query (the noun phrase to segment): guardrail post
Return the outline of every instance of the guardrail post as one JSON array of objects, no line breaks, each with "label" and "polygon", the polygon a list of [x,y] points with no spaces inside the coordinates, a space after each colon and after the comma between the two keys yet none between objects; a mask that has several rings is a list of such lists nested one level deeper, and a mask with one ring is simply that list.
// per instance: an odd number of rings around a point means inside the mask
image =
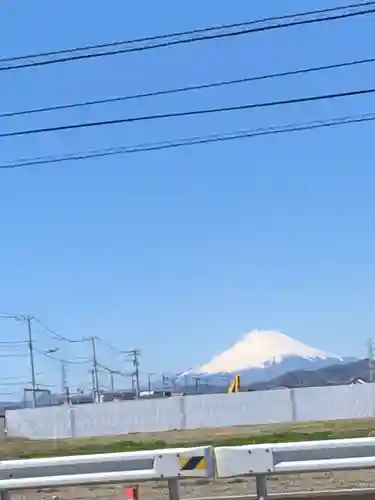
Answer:
[{"label": "guardrail post", "polygon": [[11,492],[9,491],[1,491],[0,494],[0,499],[3,500],[10,500],[12,499]]},{"label": "guardrail post", "polygon": [[268,495],[267,488],[267,480],[265,475],[257,475],[256,478],[256,486],[257,500],[267,500]]},{"label": "guardrail post", "polygon": [[168,479],[168,480],[169,500],[180,500],[179,484],[177,479],[176,478],[175,478]]}]

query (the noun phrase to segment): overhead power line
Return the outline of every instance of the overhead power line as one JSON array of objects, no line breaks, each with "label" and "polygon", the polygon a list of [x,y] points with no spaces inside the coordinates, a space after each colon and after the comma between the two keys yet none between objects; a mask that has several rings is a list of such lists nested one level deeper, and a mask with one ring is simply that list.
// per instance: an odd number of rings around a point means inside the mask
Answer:
[{"label": "overhead power line", "polygon": [[78,339],[71,339],[60,334],[53,330],[47,326],[40,320],[36,317],[32,315],[32,320],[33,320],[37,323],[46,331],[56,340],[64,341],[70,343],[81,343],[89,341],[91,339],[86,338]]},{"label": "overhead power line", "polygon": [[82,365],[84,364],[91,363],[91,359],[77,360],[68,360],[53,356],[50,354],[41,350],[34,348],[34,349],[37,353],[55,361],[66,364]]},{"label": "overhead power line", "polygon": [[131,350],[125,350],[121,349],[106,341],[101,338],[102,337],[95,336],[96,339],[104,344],[110,349],[121,354],[127,354],[134,351]]},{"label": "overhead power line", "polygon": [[[0,60],[0,64],[12,63],[6,66],[0,66],[0,71],[7,71],[61,63],[107,56],[111,56],[160,48],[203,41],[226,38],[279,29],[343,19],[375,13],[375,2],[354,4],[328,9],[324,9],[256,20],[233,24],[169,34],[110,43],[79,48],[65,49],[58,51],[33,54],[8,58]],[[351,9],[361,9],[329,16],[283,22],[250,28],[247,26],[267,22],[272,22],[295,18],[315,15],[319,16],[324,13],[339,12]],[[72,54],[60,57],[38,61],[34,61],[13,65],[14,62],[27,59],[48,57],[66,54]],[[139,46],[113,49],[115,46],[136,44],[147,42],[154,43]],[[101,49],[108,47],[112,49],[101,52],[91,52],[83,54],[77,54],[75,52]],[[214,31],[229,30],[235,31],[212,33]],[[185,37],[180,39],[174,40],[173,37]]]},{"label": "overhead power line", "polygon": [[3,379],[1,379],[0,386],[3,387],[10,387],[14,386],[16,387],[22,385],[28,385],[29,383],[29,381],[23,380],[22,379],[18,381],[14,382],[3,382]]},{"label": "overhead power line", "polygon": [[126,354],[126,355],[130,354],[134,354],[134,351],[138,351],[138,349],[121,349],[108,342],[104,340],[100,337],[99,336],[95,336],[95,339],[106,345],[108,348],[120,354]]},{"label": "overhead power line", "polygon": [[312,96],[306,96],[283,100],[252,103],[234,106],[214,108],[209,108],[176,112],[137,116],[108,120],[94,121],[56,126],[0,133],[0,138],[30,135],[53,132],[105,126],[145,121],[151,121],[163,119],[184,117],[240,111],[286,105],[297,104],[348,97],[371,94],[375,92],[375,87],[368,89],[361,89],[350,91]]},{"label": "overhead power line", "polygon": [[14,340],[12,341],[0,341],[0,348],[2,348],[4,346],[12,346],[12,345],[16,346],[22,344],[26,344],[29,342],[25,340]]},{"label": "overhead power line", "polygon": [[159,40],[181,36],[186,36],[205,33],[222,29],[231,29],[264,22],[278,21],[298,17],[342,11],[348,9],[366,7],[375,5],[375,1],[369,1],[352,4],[348,4],[335,7],[302,12],[270,17],[262,18],[245,22],[234,23],[225,25],[218,25],[210,27],[178,32],[174,32],[166,34],[151,36],[100,44],[89,45],[54,51],[34,53],[25,55],[7,58],[0,58],[0,63],[5,62],[9,62],[28,59],[31,58],[44,57],[72,53],[89,50],[94,50],[122,45]]},{"label": "overhead power line", "polygon": [[0,311],[0,319],[7,319],[20,320],[20,321],[25,319],[25,317],[26,316],[15,313]]},{"label": "overhead power line", "polygon": [[149,152],[191,146],[253,138],[263,136],[273,135],[325,128],[330,128],[342,125],[367,122],[371,122],[375,120],[375,112],[361,115],[341,117],[332,119],[293,124],[254,129],[245,131],[240,131],[224,134],[217,134],[206,136],[200,136],[185,138],[174,141],[164,141],[156,143],[150,143],[126,146],[93,151],[84,153],[74,153],[70,155],[42,157],[38,157],[20,160],[13,163],[4,164],[0,164],[0,169],[12,169],[47,164],[61,163],[67,161],[80,161],[88,159],[126,154],[131,154],[143,152]]},{"label": "overhead power line", "polygon": [[123,372],[119,370],[112,369],[98,362],[97,365],[104,370],[109,373],[111,373],[119,375],[126,377],[133,375],[133,373],[131,372]]},{"label": "overhead power line", "polygon": [[1,380],[1,382],[6,381],[19,381],[20,379],[20,377],[18,376],[11,376],[3,377],[2,375]]},{"label": "overhead power line", "polygon": [[102,99],[45,107],[35,108],[11,112],[0,113],[0,118],[6,118],[47,112],[105,104],[137,99],[182,93],[192,91],[197,91],[247,83],[271,79],[304,74],[342,68],[368,64],[375,62],[375,57],[372,58],[360,59],[331,64],[305,68],[281,72],[258,75],[242,78],[189,86],[161,90],[157,91],[141,93]]}]

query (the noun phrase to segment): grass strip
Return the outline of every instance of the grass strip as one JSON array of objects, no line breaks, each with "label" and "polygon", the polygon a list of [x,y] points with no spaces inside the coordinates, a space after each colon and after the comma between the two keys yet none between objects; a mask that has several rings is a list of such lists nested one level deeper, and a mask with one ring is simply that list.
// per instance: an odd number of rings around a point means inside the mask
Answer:
[{"label": "grass strip", "polygon": [[188,442],[181,435],[181,440],[174,441],[159,439],[151,439],[137,440],[135,434],[132,439],[119,437],[117,438],[111,437],[107,440],[103,437],[95,439],[77,439],[38,441],[13,440],[5,441],[0,448],[0,455],[2,459],[13,458],[31,458],[57,456],[106,453],[147,450],[181,447],[189,447],[205,445],[220,446],[236,446],[248,444],[295,442],[301,441],[339,439],[346,438],[367,437],[372,430],[363,426],[349,428],[338,428],[317,430],[301,429],[281,430],[277,432],[250,433],[246,435],[222,437],[218,436],[208,437],[210,433],[195,440],[190,438]]}]

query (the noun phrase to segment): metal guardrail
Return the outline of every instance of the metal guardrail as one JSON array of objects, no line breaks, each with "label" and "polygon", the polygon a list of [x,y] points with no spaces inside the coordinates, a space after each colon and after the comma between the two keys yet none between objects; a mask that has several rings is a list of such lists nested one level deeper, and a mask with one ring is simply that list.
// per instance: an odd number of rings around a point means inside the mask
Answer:
[{"label": "metal guardrail", "polygon": [[[180,500],[178,480],[184,478],[227,478],[241,476],[255,476],[257,489],[256,496],[247,496],[219,497],[223,500],[257,499],[264,500],[268,497],[267,480],[268,475],[359,469],[375,469],[375,438],[354,439],[276,444],[249,445],[234,447],[199,447],[132,452],[33,459],[0,461],[0,492],[1,500],[11,500],[11,492],[29,489],[123,483],[138,483],[151,480],[158,481],[167,481],[170,500]],[[276,495],[276,498],[295,499],[319,496],[320,500],[333,495],[341,499],[353,496],[364,496],[368,499],[375,500],[375,490],[344,490],[337,492],[322,492],[318,493]]]},{"label": "metal guardrail", "polygon": [[153,480],[167,480],[171,500],[178,500],[179,496],[178,482],[179,478],[197,478],[212,477],[214,473],[212,447],[195,447],[193,448],[170,449],[134,452],[117,453],[17,460],[0,461],[0,486],[1,500],[10,500],[11,492],[27,489],[76,486],[138,482]]},{"label": "metal guardrail", "polygon": [[264,499],[268,497],[267,486],[267,475],[285,474],[342,470],[368,469],[375,468],[375,438],[350,439],[271,444],[249,445],[234,447],[219,447],[215,449],[216,468],[217,476],[223,478],[242,476],[255,476],[256,482],[258,499]]},{"label": "metal guardrail", "polygon": [[[330,490],[314,491],[305,491],[291,492],[273,493],[269,494],[268,499],[271,500],[334,500],[375,500],[375,489],[369,488],[359,488],[357,489]],[[203,497],[184,499],[185,500],[257,500],[257,494],[250,494],[248,495],[232,495],[216,497]]]}]

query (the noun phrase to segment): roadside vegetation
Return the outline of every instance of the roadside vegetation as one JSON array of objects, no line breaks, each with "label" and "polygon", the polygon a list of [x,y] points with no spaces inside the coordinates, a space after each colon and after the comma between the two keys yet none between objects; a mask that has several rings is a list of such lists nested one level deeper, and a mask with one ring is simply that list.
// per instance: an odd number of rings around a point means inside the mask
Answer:
[{"label": "roadside vegetation", "polygon": [[158,433],[146,433],[104,437],[38,441],[19,439],[6,439],[0,445],[1,458],[31,458],[53,456],[89,454],[159,449],[174,447],[185,447],[202,445],[225,446],[233,446],[249,444],[291,442],[311,440],[321,440],[375,436],[375,420],[339,420],[328,422],[316,422],[298,423],[291,425],[261,425],[257,426],[162,432]]}]

